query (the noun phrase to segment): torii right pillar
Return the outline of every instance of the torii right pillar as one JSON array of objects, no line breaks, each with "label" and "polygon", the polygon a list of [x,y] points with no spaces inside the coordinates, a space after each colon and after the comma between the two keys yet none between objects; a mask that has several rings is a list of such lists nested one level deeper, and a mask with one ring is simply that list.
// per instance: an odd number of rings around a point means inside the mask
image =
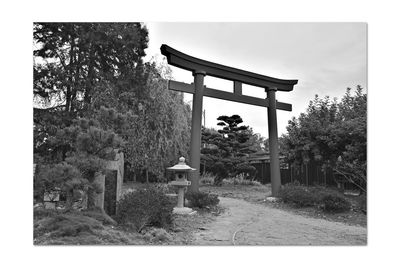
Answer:
[{"label": "torii right pillar", "polygon": [[278,195],[281,185],[280,166],[279,160],[278,141],[277,124],[276,101],[276,94],[277,88],[267,88],[266,91],[269,104],[268,111],[268,121],[269,141],[270,163],[271,184],[272,192],[272,196],[275,197]]}]

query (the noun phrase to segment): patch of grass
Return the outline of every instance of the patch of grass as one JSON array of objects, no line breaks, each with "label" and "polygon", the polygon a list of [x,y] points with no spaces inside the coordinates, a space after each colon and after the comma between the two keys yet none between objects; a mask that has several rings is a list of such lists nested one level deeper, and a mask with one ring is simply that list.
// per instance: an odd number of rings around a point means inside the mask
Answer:
[{"label": "patch of grass", "polygon": [[99,208],[93,208],[95,209],[87,210],[82,210],[81,213],[82,214],[89,217],[93,218],[101,222],[102,224],[107,225],[112,225],[116,226],[117,224],[117,222],[113,219],[103,210]]}]

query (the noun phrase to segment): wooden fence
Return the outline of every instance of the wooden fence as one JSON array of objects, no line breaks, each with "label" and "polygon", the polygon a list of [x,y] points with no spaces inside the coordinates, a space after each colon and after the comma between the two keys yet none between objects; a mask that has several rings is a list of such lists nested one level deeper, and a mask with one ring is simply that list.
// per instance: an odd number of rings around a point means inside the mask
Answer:
[{"label": "wooden fence", "polygon": [[[283,168],[280,169],[281,173],[281,181],[282,185],[296,181],[297,181],[301,184],[308,186],[317,185],[327,186],[344,187],[341,189],[354,189],[354,186],[352,184],[344,182],[344,180],[333,171],[332,168],[327,168],[324,170],[320,164],[311,161],[311,162],[307,164],[297,165],[297,166],[288,164]],[[271,182],[270,171],[270,167],[269,162],[260,162],[250,164],[257,169],[256,180],[260,181],[261,183],[266,184]]]}]

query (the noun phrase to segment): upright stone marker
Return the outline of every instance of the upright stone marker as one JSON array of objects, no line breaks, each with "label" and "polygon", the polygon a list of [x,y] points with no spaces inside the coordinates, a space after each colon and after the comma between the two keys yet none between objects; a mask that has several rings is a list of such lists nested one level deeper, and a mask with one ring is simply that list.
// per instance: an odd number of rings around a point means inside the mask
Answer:
[{"label": "upright stone marker", "polygon": [[[169,64],[192,72],[194,76],[194,84],[189,84],[173,81],[169,81],[169,89],[193,94],[192,123],[190,153],[190,164],[197,170],[192,173],[190,178],[191,182],[190,191],[199,191],[200,150],[201,142],[202,102],[203,96],[211,97],[259,106],[268,107],[268,121],[271,164],[271,174],[272,196],[276,196],[278,194],[281,184],[279,164],[279,159],[277,125],[276,109],[291,111],[293,107],[289,104],[278,102],[275,97],[276,91],[292,91],[295,84],[297,84],[298,80],[284,80],[258,74],[214,63],[187,55],[164,44],[161,47],[161,53],[166,56]],[[204,84],[204,78],[206,74],[214,77],[233,81],[234,87],[234,92],[232,93],[205,87]],[[242,83],[264,88],[267,93],[267,99],[246,96],[242,94]]]}]

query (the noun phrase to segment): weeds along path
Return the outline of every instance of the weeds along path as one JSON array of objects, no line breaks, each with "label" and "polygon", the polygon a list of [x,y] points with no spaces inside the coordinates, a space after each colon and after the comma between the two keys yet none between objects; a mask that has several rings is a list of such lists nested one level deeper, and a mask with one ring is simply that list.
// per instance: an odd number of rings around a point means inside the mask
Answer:
[{"label": "weeds along path", "polygon": [[217,217],[215,221],[206,226],[205,230],[194,233],[193,245],[367,245],[367,229],[359,226],[352,226],[341,223],[306,217],[258,204],[249,203],[243,200],[220,197],[220,203],[226,210],[224,213]]}]

